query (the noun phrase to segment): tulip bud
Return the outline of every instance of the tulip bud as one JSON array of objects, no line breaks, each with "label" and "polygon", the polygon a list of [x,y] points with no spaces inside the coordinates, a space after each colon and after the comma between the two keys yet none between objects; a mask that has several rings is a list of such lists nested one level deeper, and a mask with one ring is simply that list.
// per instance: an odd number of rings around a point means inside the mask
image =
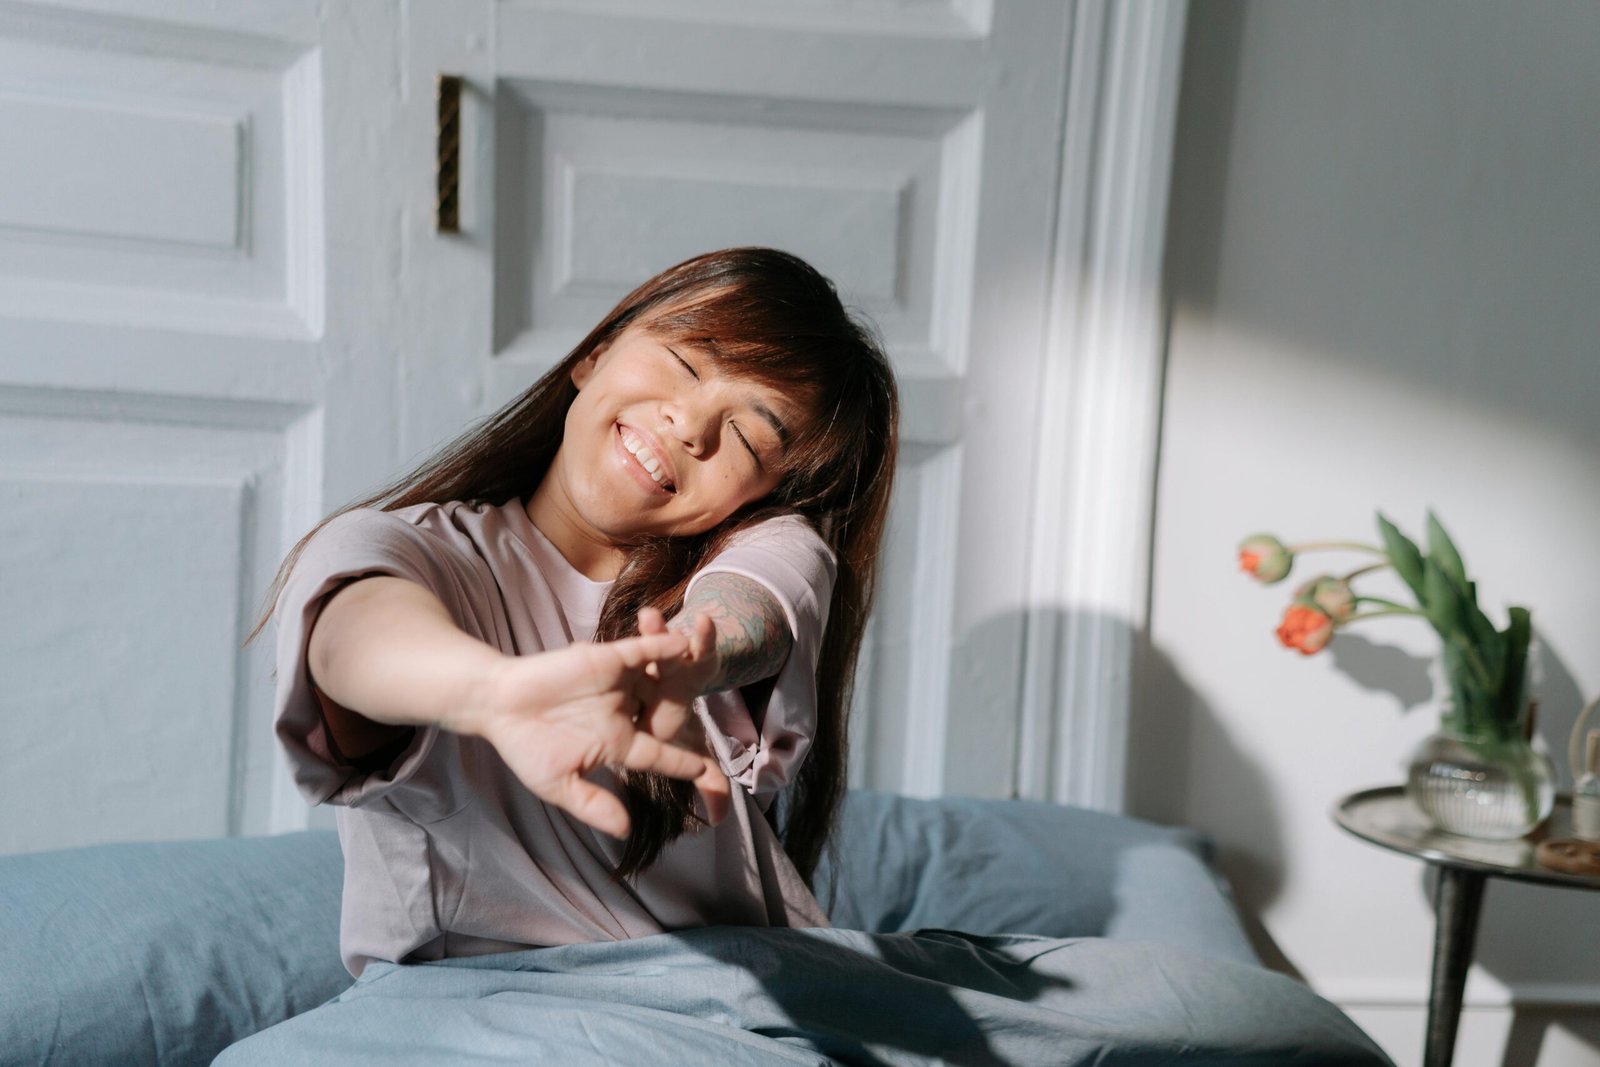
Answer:
[{"label": "tulip bud", "polygon": [[1238,548],[1240,568],[1263,584],[1274,584],[1287,576],[1293,563],[1293,554],[1279,539],[1268,534],[1256,534],[1242,541]]},{"label": "tulip bud", "polygon": [[1318,608],[1297,601],[1288,608],[1276,633],[1282,644],[1309,656],[1323,649],[1331,639],[1334,629],[1334,619]]},{"label": "tulip bud", "polygon": [[1347,581],[1330,575],[1319,575],[1302,585],[1295,593],[1295,601],[1317,609],[1329,616],[1336,623],[1346,622],[1354,613],[1356,605],[1355,595]]}]

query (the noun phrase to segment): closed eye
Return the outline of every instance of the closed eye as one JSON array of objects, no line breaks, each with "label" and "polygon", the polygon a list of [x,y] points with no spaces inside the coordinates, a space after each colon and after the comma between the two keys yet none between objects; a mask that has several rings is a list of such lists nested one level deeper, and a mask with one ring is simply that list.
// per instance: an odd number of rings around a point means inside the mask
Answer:
[{"label": "closed eye", "polygon": [[730,427],[753,458],[758,468],[764,470],[764,467],[757,452],[739,429],[736,424],[730,423]]},{"label": "closed eye", "polygon": [[[738,437],[741,444],[755,463],[755,468],[765,475],[767,465],[762,463],[762,455],[755,450],[755,446],[750,444],[750,440],[739,427],[738,422],[729,422],[728,429],[733,430],[734,437]],[[694,370],[694,365],[680,355],[674,347],[664,344],[664,348],[669,352],[682,368],[693,376],[694,381],[699,381],[699,371]]]},{"label": "closed eye", "polygon": [[669,347],[667,349],[682,367],[698,380],[699,376],[694,367],[685,360],[674,350]]}]

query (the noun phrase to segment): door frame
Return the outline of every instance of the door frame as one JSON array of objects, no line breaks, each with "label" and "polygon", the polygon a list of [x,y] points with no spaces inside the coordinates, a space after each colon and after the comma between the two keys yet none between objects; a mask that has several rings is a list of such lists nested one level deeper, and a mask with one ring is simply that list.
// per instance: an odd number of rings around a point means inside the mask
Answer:
[{"label": "door frame", "polygon": [[1030,591],[1016,778],[1021,797],[1121,812],[1125,799],[1134,671],[1148,632],[1151,557],[1165,343],[1162,269],[1187,0],[1079,0],[1074,4],[1047,340],[1041,394],[1040,454],[1066,456],[1067,463],[1038,465],[1030,542]]}]

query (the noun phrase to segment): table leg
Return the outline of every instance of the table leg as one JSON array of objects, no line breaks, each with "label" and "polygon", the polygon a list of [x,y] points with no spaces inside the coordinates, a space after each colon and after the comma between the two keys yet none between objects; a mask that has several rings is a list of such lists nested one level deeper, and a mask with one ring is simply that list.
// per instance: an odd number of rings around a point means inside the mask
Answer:
[{"label": "table leg", "polygon": [[1426,1040],[1423,1059],[1424,1067],[1451,1067],[1466,976],[1471,961],[1480,908],[1487,874],[1449,866],[1436,865],[1438,877],[1434,892],[1436,926]]}]

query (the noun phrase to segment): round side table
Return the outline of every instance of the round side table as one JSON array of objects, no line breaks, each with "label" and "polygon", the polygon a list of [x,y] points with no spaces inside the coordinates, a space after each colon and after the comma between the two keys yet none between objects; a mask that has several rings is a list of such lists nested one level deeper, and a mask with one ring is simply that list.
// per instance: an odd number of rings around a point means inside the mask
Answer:
[{"label": "round side table", "polygon": [[1571,797],[1559,794],[1552,817],[1526,837],[1499,841],[1464,837],[1437,831],[1405,796],[1400,785],[1354,792],[1337,802],[1332,815],[1340,827],[1363,841],[1421,860],[1438,868],[1433,900],[1436,922],[1423,1067],[1449,1067],[1452,1061],[1465,979],[1471,959],[1485,881],[1491,877],[1600,891],[1600,875],[1564,873],[1539,865],[1535,852],[1539,841],[1572,837]]}]

